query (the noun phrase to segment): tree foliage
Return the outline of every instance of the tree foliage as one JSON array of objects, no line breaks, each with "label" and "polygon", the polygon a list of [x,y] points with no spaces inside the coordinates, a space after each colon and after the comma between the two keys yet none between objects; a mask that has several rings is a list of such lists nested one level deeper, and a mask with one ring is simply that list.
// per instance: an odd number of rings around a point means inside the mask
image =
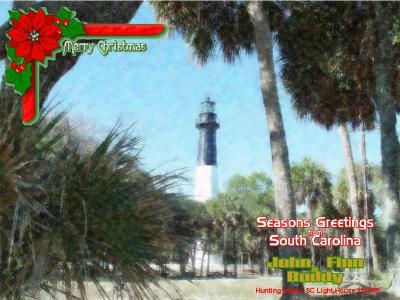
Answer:
[{"label": "tree foliage", "polygon": [[17,298],[32,294],[32,288],[54,294],[60,281],[65,283],[64,293],[71,294],[71,282],[78,282],[80,297],[85,297],[84,281],[91,281],[101,290],[100,278],[107,278],[120,290],[140,298],[144,296],[155,297],[153,290],[149,288],[149,281],[157,285],[157,273],[149,264],[158,259],[160,253],[165,252],[172,240],[181,237],[169,227],[173,219],[171,209],[180,196],[170,192],[177,179],[176,175],[152,175],[141,168],[138,153],[138,139],[128,130],[113,129],[93,150],[82,149],[79,139],[62,130],[59,134],[54,128],[60,117],[51,120],[41,119],[37,127],[26,129],[18,149],[7,143],[5,138],[0,144],[3,155],[1,161],[1,196],[8,201],[2,201],[1,220],[1,281],[0,296]]},{"label": "tree foliage", "polygon": [[331,187],[331,180],[330,175],[326,169],[322,165],[317,163],[310,158],[305,158],[302,162],[292,165],[291,170],[293,187],[297,204],[309,203],[310,207],[314,207],[318,204],[326,204],[332,202]]},{"label": "tree foliage", "polygon": [[[302,2],[300,3],[287,3],[285,7],[287,14],[278,31],[277,38],[280,49],[282,64],[282,76],[284,84],[292,96],[292,103],[301,117],[309,118],[329,128],[337,123],[350,123],[354,127],[362,125],[368,128],[374,128],[376,119],[376,107],[375,103],[376,89],[376,70],[375,59],[377,43],[376,38],[375,14],[372,2]],[[398,45],[392,45],[394,53],[391,74],[393,89],[396,99],[400,99],[398,93],[399,89],[398,80],[399,72],[397,58],[399,49]],[[398,9],[397,5],[393,5],[393,9]]]}]

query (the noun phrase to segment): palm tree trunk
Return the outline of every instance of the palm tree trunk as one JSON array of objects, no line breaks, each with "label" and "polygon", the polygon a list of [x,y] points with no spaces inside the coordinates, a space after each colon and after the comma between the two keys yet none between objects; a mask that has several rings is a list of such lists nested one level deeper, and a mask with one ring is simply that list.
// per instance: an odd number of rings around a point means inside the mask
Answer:
[{"label": "palm tree trunk", "polygon": [[232,233],[233,237],[233,248],[234,264],[234,268],[233,272],[235,277],[237,277],[238,261],[237,245],[236,234],[236,228],[234,228]]},{"label": "palm tree trunk", "polygon": [[240,253],[240,259],[242,270],[243,274],[245,270],[244,269],[244,260],[243,255],[243,251],[241,248]]},{"label": "palm tree trunk", "polygon": [[181,260],[179,265],[180,267],[180,273],[183,277],[185,275],[186,271],[186,263]]},{"label": "palm tree trunk", "polygon": [[340,249],[340,256],[343,257],[349,257],[349,250],[348,252],[349,247],[343,246],[341,246]]},{"label": "palm tree trunk", "polygon": [[260,253],[259,270],[260,274],[265,274],[265,240],[262,236],[260,244]]},{"label": "palm tree trunk", "polygon": [[375,236],[374,236],[373,232],[370,232],[370,242],[371,254],[373,269],[374,274],[377,275],[381,273],[381,272],[378,253],[375,240]]},{"label": "palm tree trunk", "polygon": [[65,296],[66,300],[71,300],[73,299],[72,288],[72,276],[70,267],[67,262],[66,264],[65,262],[64,270],[64,274],[65,292]]},{"label": "palm tree trunk", "polygon": [[[350,204],[352,216],[353,219],[359,219],[360,215],[358,199],[358,191],[356,174],[355,172],[353,156],[350,139],[347,127],[344,123],[339,124],[339,131],[341,138],[345,161],[345,166],[349,191]],[[357,272],[355,275],[360,275],[359,280],[364,282],[367,278],[366,269],[363,268],[355,271]],[[355,247],[356,252],[355,255],[356,258],[364,258],[364,246]],[[362,241],[362,236],[359,228],[354,228],[353,233],[354,237],[359,237]],[[351,269],[346,269],[345,274],[345,278],[348,280],[351,275]],[[361,243],[364,245],[364,242]]]},{"label": "palm tree trunk", "polygon": [[[340,246],[340,256],[342,257],[349,258],[350,256],[350,251],[349,247],[345,246]],[[344,281],[349,281],[350,279],[350,273],[349,269],[347,269],[345,270]],[[342,229],[341,232],[341,234],[348,234],[348,229],[346,230]]]},{"label": "palm tree trunk", "polygon": [[207,240],[204,244],[202,256],[201,263],[200,272],[200,276],[203,276],[203,272],[204,260],[207,249],[207,245],[208,241]]},{"label": "palm tree trunk", "polygon": [[[339,131],[341,138],[344,155],[345,161],[345,166],[349,191],[349,196],[352,218],[359,219],[360,217],[358,198],[358,193],[357,180],[355,171],[352,151],[350,139],[347,127],[345,124],[339,124]],[[356,247],[356,257],[362,258],[364,255],[363,247]],[[354,228],[354,237],[361,238],[361,234],[359,228]]]},{"label": "palm tree trunk", "polygon": [[264,269],[265,267],[264,273],[265,275],[265,273],[270,274],[272,273],[272,269],[267,269],[265,268],[266,264],[266,262],[267,262],[271,260],[271,253],[270,249],[271,250],[266,243],[266,237],[264,241],[265,247],[264,264]]},{"label": "palm tree trunk", "polygon": [[[364,218],[367,219],[369,218],[368,189],[367,170],[366,145],[365,132],[362,128],[361,135],[361,158],[362,156],[361,169],[362,179],[364,210]],[[370,243],[371,233],[370,229],[366,229],[364,234],[365,240],[365,259],[367,263],[367,275],[369,279],[371,272],[370,265],[371,267],[371,250]]]},{"label": "palm tree trunk", "polygon": [[192,262],[192,271],[195,275],[196,273],[196,259],[197,243],[197,238],[194,242],[192,249],[191,264]]},{"label": "palm tree trunk", "polygon": [[228,228],[226,220],[224,223],[224,227],[223,244],[223,256],[224,272],[224,276],[227,276],[227,251],[228,233]]},{"label": "palm tree trunk", "polygon": [[377,69],[376,92],[376,105],[380,122],[382,165],[382,178],[385,207],[385,227],[387,239],[387,249],[389,265],[394,266],[395,258],[395,241],[399,218],[399,181],[400,177],[399,148],[399,141],[396,129],[396,113],[395,100],[391,91],[391,80],[389,72],[392,56],[391,49],[392,47],[390,33],[391,31],[390,18],[386,17],[390,14],[390,5],[383,2],[376,2],[375,5],[377,18],[378,40],[378,46],[376,54]]},{"label": "palm tree trunk", "polygon": [[[314,230],[314,221],[313,217],[312,208],[311,206],[309,197],[307,197],[306,201],[307,213],[307,217],[310,221],[311,219],[311,227],[310,229]],[[315,248],[311,242],[310,244],[310,248],[312,263],[315,267],[316,265],[316,253]]]},{"label": "palm tree trunk", "polygon": [[[253,25],[259,68],[263,101],[268,123],[270,147],[271,147],[274,194],[277,218],[292,219],[296,219],[296,215],[295,204],[292,190],[288,150],[284,126],[277,90],[277,86],[274,68],[272,34],[270,30],[268,17],[263,8],[263,2],[253,1],[255,2],[246,2],[246,7]],[[299,252],[297,247],[280,247],[279,250],[280,257],[299,257]],[[295,236],[298,233],[296,228],[285,229],[279,228],[277,233],[283,237]],[[286,273],[283,272],[282,288],[297,286],[287,282]]]},{"label": "palm tree trunk", "polygon": [[210,264],[211,248],[211,241],[209,238],[208,243],[208,250],[207,265],[207,276],[209,276],[210,272]]},{"label": "palm tree trunk", "polygon": [[[273,52],[272,35],[269,25],[268,17],[263,8],[263,2],[255,1],[250,2],[246,2],[246,7],[253,25],[261,84],[261,89],[265,111],[268,120],[269,140],[271,149],[272,161],[272,170],[274,185],[274,194],[277,217],[285,219],[296,219],[296,209],[293,194],[290,172],[289,157],[289,153],[286,141],[286,137],[276,83]],[[300,253],[298,247],[279,247],[279,253],[280,257],[299,257]],[[283,237],[295,236],[298,233],[296,228],[287,229],[279,228],[277,233]],[[286,271],[282,271],[282,288],[299,286],[301,285],[288,283],[287,280]]]},{"label": "palm tree trunk", "polygon": [[183,277],[186,273],[186,266],[188,261],[188,257],[189,257],[186,252],[186,249],[178,248],[178,257],[179,263],[180,273]]},{"label": "palm tree trunk", "polygon": [[253,263],[252,265],[251,255],[249,251],[248,253],[248,266],[250,271],[253,271]]}]

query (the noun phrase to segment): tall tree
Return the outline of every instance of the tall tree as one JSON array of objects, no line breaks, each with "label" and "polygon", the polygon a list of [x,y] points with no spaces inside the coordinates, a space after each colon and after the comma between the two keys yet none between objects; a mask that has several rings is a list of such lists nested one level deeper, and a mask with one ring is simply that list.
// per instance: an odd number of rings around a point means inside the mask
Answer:
[{"label": "tall tree", "polygon": [[[296,212],[291,183],[291,179],[288,150],[282,116],[278,97],[274,65],[272,35],[268,16],[263,8],[262,2],[247,2],[246,6],[253,26],[256,51],[258,59],[262,93],[264,106],[268,122],[270,147],[271,147],[273,174],[275,207],[278,218],[291,219],[296,219]],[[282,247],[279,249],[281,257],[298,256],[297,248],[293,247]],[[293,230],[278,229],[279,236],[292,236],[296,235],[297,231],[294,227]],[[283,272],[283,287],[289,286],[285,272]]]},{"label": "tall tree", "polygon": [[[374,219],[375,223],[375,227],[370,233],[370,247],[373,269],[375,275],[379,275],[381,269],[385,269],[386,247],[385,242],[383,242],[385,235],[381,234],[381,229],[380,218],[374,215],[378,211],[382,211],[381,207],[385,204],[383,202],[382,189],[381,170],[380,166],[370,164],[367,167],[367,182],[368,188],[366,198],[363,193],[358,193],[363,202],[367,199],[368,205],[368,217]],[[335,205],[337,206],[342,216],[346,216],[350,210],[348,201],[349,195],[349,186],[347,178],[347,173],[344,167],[337,176],[337,182],[333,189],[333,193]],[[363,167],[358,164],[355,164],[355,169],[357,181],[357,185],[360,186],[364,184],[362,175],[363,171],[362,172]],[[361,203],[359,203],[361,208]]]},{"label": "tall tree", "polygon": [[244,222],[242,206],[235,200],[236,196],[230,193],[221,193],[218,198],[211,202],[209,205],[210,212],[216,222],[217,226],[223,231],[222,237],[223,241],[222,247],[224,271],[224,276],[228,276],[228,257],[233,255],[233,261],[235,270],[234,275],[237,276],[237,242],[238,230]]},{"label": "tall tree", "polygon": [[[274,25],[281,17],[281,12],[278,6],[271,2],[217,2],[205,1],[203,2],[153,2],[154,6],[160,19],[169,23],[188,40],[200,62],[205,63],[212,56],[217,45],[220,45],[226,61],[231,62],[240,55],[241,51],[250,52],[255,50],[258,57],[261,90],[265,112],[267,117],[272,160],[275,201],[278,218],[295,219],[296,213],[291,181],[288,150],[284,126],[277,90],[273,54],[273,43],[272,32]],[[298,249],[294,247],[280,247],[280,253],[281,257],[299,256]],[[294,236],[297,232],[296,228],[278,230],[281,236]],[[284,273],[283,280],[283,287],[289,286]]]},{"label": "tall tree", "polygon": [[[75,139],[69,139],[69,144],[55,150],[45,119],[30,128],[22,128],[19,118],[19,97],[3,84],[0,93],[1,106],[0,117],[2,138],[0,143],[1,153],[0,165],[7,168],[1,168],[1,195],[8,194],[7,201],[1,203],[1,237],[0,258],[1,269],[0,295],[9,298],[19,298],[33,286],[53,293],[61,286],[52,286],[48,279],[50,275],[59,272],[65,285],[64,292],[68,300],[73,298],[71,281],[76,281],[81,298],[87,298],[83,284],[84,279],[91,276],[97,287],[102,290],[96,278],[101,273],[138,298],[145,297],[154,298],[155,294],[146,284],[154,279],[155,272],[149,266],[150,260],[155,259],[166,247],[166,222],[169,217],[165,204],[175,196],[168,197],[166,191],[172,187],[163,176],[153,176],[137,168],[134,152],[136,138],[131,138],[115,130],[91,152],[84,154]],[[16,1],[13,5],[14,9],[36,8],[44,6],[51,12],[57,11],[62,5],[76,11],[82,21],[97,23],[129,23],[142,1],[113,3],[100,1],[88,2],[81,1],[77,2],[58,1],[28,2]],[[78,57],[58,57],[57,64],[49,64],[49,68],[43,71],[41,83],[41,105],[42,107],[52,87],[76,64]],[[0,60],[5,58],[6,31],[10,28],[6,22],[0,29],[1,43]],[[17,208],[11,216],[7,212],[15,203]],[[159,217],[163,219],[155,227],[152,222]],[[3,234],[10,229],[13,240]],[[123,287],[120,278],[129,283]],[[23,200],[23,194],[30,196]],[[125,232],[135,232],[134,236]],[[4,247],[10,243],[9,250]],[[10,191],[6,186],[13,187]]]},{"label": "tall tree", "polygon": [[242,241],[242,247],[248,251],[248,256],[252,255],[259,258],[259,270],[261,274],[265,274],[265,264],[270,248],[267,243],[267,234],[265,230],[257,229],[254,221],[257,217],[262,215],[269,216],[274,216],[275,214],[274,195],[272,181],[264,172],[254,172],[248,176],[242,176],[237,174],[230,178],[227,185],[226,193],[232,195],[235,202],[236,206],[245,220],[246,226],[242,226],[241,236],[237,237]]},{"label": "tall tree", "polygon": [[[361,214],[360,213],[360,202],[358,197],[359,193],[356,174],[354,163],[353,154],[348,130],[346,124],[339,124],[339,131],[341,138],[344,155],[345,161],[345,167],[347,178],[348,185],[349,189],[349,199],[351,210],[351,214],[354,219],[359,219]],[[364,251],[363,247],[356,247],[356,257],[364,257]],[[362,237],[359,228],[354,228],[354,237],[362,239]]]},{"label": "tall tree", "polygon": [[382,2],[375,4],[368,2],[311,2],[285,4],[287,11],[285,21],[277,37],[281,50],[283,61],[282,70],[284,83],[293,96],[293,103],[301,117],[309,117],[328,128],[341,124],[350,124],[354,127],[362,126],[367,129],[371,129],[379,122],[381,134],[382,176],[384,181],[386,222],[389,260],[394,261],[394,246],[399,213],[398,205],[399,197],[399,143],[396,131],[396,112],[399,108],[399,71],[394,60],[399,56],[400,48],[391,42],[393,22],[399,11],[399,4],[391,2]]},{"label": "tall tree", "polygon": [[390,263],[394,263],[395,255],[395,236],[398,230],[399,214],[400,168],[400,154],[399,141],[396,126],[397,119],[396,114],[396,103],[392,89],[391,71],[392,57],[393,59],[392,42],[393,17],[388,17],[395,13],[393,6],[389,3],[380,2],[374,3],[376,16],[377,35],[376,64],[376,106],[380,122],[382,165],[382,178],[384,190],[386,230],[388,235],[387,240],[388,259]]},{"label": "tall tree", "polygon": [[[309,158],[305,158],[302,162],[292,165],[291,169],[294,193],[297,204],[305,204],[307,211],[307,218],[310,219],[313,227],[314,221],[315,211],[318,206],[323,206],[328,203],[329,205],[332,201],[331,188],[330,175],[323,166]],[[314,247],[310,245],[311,254],[313,265],[317,265],[316,252]]]}]

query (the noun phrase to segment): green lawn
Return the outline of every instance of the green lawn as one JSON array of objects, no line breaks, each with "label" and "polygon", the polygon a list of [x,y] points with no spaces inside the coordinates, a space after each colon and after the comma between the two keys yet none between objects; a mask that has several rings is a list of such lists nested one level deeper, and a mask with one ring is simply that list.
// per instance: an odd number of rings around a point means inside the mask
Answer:
[{"label": "green lawn", "polygon": [[[211,299],[226,300],[267,299],[278,299],[278,295],[266,295],[256,294],[255,290],[257,287],[262,288],[279,288],[282,280],[278,277],[268,277],[252,276],[250,277],[245,277],[237,279],[212,279],[194,280],[191,282],[184,280],[172,280],[172,283],[178,287],[181,291],[181,296],[175,292],[171,287],[167,287],[167,290],[172,292],[174,299],[202,300]],[[162,299],[169,299],[166,297],[162,297]]]},{"label": "green lawn", "polygon": [[[160,282],[161,287],[167,292],[162,292],[159,288],[156,293],[162,300],[170,299],[179,300],[177,299],[188,300],[251,300],[253,299],[258,300],[263,299],[268,300],[279,299],[281,295],[273,294],[256,294],[256,288],[280,288],[281,282],[280,277],[254,276],[243,276],[237,279],[226,278],[189,280],[177,279],[170,280],[170,283],[163,281]],[[89,292],[88,299],[91,300],[102,299],[92,283],[88,283],[86,286]],[[111,284],[106,282],[102,282],[102,286],[111,299],[116,299],[113,293],[113,288]],[[318,299],[361,299],[360,296],[332,298],[327,295],[320,295]],[[362,299],[394,299],[390,297],[384,297],[381,295],[373,297],[366,297]],[[338,287],[334,285],[317,285],[308,285],[305,287]],[[388,285],[383,281],[375,282],[375,286],[379,286],[384,287]],[[57,299],[66,299],[61,295],[57,295]],[[47,297],[41,297],[41,299],[47,299]],[[128,300],[128,297],[123,298]]]}]

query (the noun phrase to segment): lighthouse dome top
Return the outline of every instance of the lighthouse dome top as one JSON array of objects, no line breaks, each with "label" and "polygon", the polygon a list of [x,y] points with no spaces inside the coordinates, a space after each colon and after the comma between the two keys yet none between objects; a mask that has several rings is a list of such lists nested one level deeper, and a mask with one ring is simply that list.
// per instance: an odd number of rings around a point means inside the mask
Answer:
[{"label": "lighthouse dome top", "polygon": [[201,113],[214,113],[215,111],[215,102],[210,100],[210,97],[206,97],[206,98],[201,104]]},{"label": "lighthouse dome top", "polygon": [[196,123],[196,128],[201,129],[201,128],[218,129],[219,127],[219,123],[217,115],[215,112],[215,102],[211,101],[209,97],[205,97],[207,98],[201,103],[201,110],[198,116]]}]

